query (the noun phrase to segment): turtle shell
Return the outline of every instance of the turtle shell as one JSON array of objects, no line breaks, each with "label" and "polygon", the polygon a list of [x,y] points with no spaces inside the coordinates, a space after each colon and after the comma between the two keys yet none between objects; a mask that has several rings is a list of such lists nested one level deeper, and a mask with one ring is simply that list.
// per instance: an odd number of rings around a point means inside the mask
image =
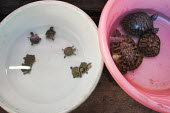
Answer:
[{"label": "turtle shell", "polygon": [[72,47],[68,47],[64,49],[64,54],[67,56],[71,56],[74,52],[73,48]]},{"label": "turtle shell", "polygon": [[135,43],[131,37],[128,37],[124,35],[122,35],[118,37],[114,37],[111,43],[110,44],[110,49],[112,56],[113,59],[116,65],[121,72],[125,72],[129,71],[134,70],[140,66],[143,60],[143,56],[140,53]]},{"label": "turtle shell", "polygon": [[38,44],[41,40],[41,39],[38,35],[33,33],[34,32],[29,33],[31,34],[31,36],[27,38],[30,38],[31,45]]},{"label": "turtle shell", "polygon": [[53,29],[55,28],[51,27],[49,28],[51,29],[47,30],[46,34],[46,38],[54,40],[54,36],[56,33]]},{"label": "turtle shell", "polygon": [[33,44],[38,44],[40,42],[41,38],[30,38],[30,40],[33,46]]},{"label": "turtle shell", "polygon": [[27,54],[26,57],[22,58],[25,60],[23,64],[21,65],[24,66],[30,66],[30,69],[22,69],[20,70],[24,73],[22,74],[29,74],[31,71],[33,63],[34,65],[35,59],[35,55],[31,55]]},{"label": "turtle shell", "polygon": [[121,24],[124,30],[129,34],[134,36],[138,36],[144,33],[149,30],[152,30],[153,28],[153,21],[149,15],[147,13],[143,12],[138,12],[130,14],[126,16],[125,16],[121,22]]},{"label": "turtle shell", "polygon": [[25,64],[29,64],[32,65],[35,61],[35,55],[31,55],[27,54],[26,57],[22,58],[26,61],[24,61]]},{"label": "turtle shell", "polygon": [[153,57],[158,55],[160,51],[160,40],[158,36],[154,33],[149,32],[144,34],[140,37],[140,38],[138,42],[138,47],[140,51],[144,56],[149,57]]}]

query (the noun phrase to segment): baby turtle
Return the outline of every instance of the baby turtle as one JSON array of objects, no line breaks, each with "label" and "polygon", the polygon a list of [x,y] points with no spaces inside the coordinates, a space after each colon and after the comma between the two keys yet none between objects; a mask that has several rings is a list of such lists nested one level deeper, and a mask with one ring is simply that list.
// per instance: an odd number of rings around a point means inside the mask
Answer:
[{"label": "baby turtle", "polygon": [[74,52],[76,51],[76,47],[75,49],[73,45],[72,47],[68,47],[64,49],[61,50],[63,50],[65,55],[64,58],[66,58],[66,56],[76,55]]},{"label": "baby turtle", "polygon": [[24,73],[22,74],[29,74],[31,72],[32,66],[35,61],[35,55],[31,55],[27,54],[26,57],[22,58],[24,59],[24,64],[23,62],[22,66],[30,66],[30,69],[22,69],[20,70]]},{"label": "baby turtle", "polygon": [[81,79],[82,75],[82,74],[79,67],[75,66],[77,67],[70,67],[70,68],[72,71],[73,78],[77,78],[80,77]]},{"label": "baby turtle", "polygon": [[92,67],[91,63],[88,63],[88,64],[85,62],[81,62],[80,67],[79,65],[80,71],[81,73],[85,73],[88,74],[88,70]]},{"label": "baby turtle", "polygon": [[157,19],[158,15],[159,14],[155,14],[150,17],[147,13],[143,12],[138,12],[130,14],[123,18],[123,20],[121,22],[123,29],[129,34],[135,36],[139,36],[144,33],[148,31],[151,31],[155,33],[156,34],[158,32],[159,28],[154,28],[153,23],[153,21]]},{"label": "baby turtle", "polygon": [[38,44],[39,43],[41,39],[38,35],[33,33],[34,32],[29,33],[31,34],[31,37],[27,37],[30,38],[31,44],[31,45],[36,44]]},{"label": "baby turtle", "polygon": [[144,56],[149,57],[154,57],[158,55],[160,51],[160,40],[158,36],[154,33],[150,32],[143,34],[140,38],[138,42],[138,47],[140,51]]},{"label": "baby turtle", "polygon": [[143,56],[140,53],[135,43],[131,37],[126,35],[120,35],[120,33],[117,29],[116,32],[118,34],[113,35],[117,37],[113,37],[113,39],[110,44],[110,49],[112,57],[116,65],[122,74],[126,74],[128,70],[129,71],[134,70],[138,68],[141,64],[143,60]]},{"label": "baby turtle", "polygon": [[54,40],[54,35],[57,33],[55,32],[53,27],[50,27],[49,31],[48,29],[46,33],[46,38]]}]

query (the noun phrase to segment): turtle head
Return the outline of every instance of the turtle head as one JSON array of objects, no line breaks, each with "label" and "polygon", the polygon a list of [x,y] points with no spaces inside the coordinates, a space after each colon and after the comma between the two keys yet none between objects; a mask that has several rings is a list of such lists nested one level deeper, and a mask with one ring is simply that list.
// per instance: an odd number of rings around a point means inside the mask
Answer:
[{"label": "turtle head", "polygon": [[86,67],[88,71],[92,66],[90,62],[88,65],[87,63],[87,67]]},{"label": "turtle head", "polygon": [[53,30],[53,27],[50,27],[50,30]]},{"label": "turtle head", "polygon": [[127,74],[127,71],[121,71],[122,76],[123,75]]},{"label": "turtle head", "polygon": [[155,14],[151,16],[151,20],[154,21],[157,19],[158,15],[159,14]]},{"label": "turtle head", "polygon": [[34,33],[32,32],[30,32],[31,36],[34,36]]}]

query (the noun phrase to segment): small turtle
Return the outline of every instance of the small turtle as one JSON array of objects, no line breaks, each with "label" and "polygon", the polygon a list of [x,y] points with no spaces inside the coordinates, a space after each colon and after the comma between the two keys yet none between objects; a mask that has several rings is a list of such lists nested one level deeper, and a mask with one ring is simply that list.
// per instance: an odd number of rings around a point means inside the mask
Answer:
[{"label": "small turtle", "polygon": [[116,65],[122,74],[126,74],[127,71],[129,71],[137,69],[141,64],[143,60],[143,56],[140,53],[135,43],[131,37],[126,35],[120,35],[120,33],[117,29],[116,31],[117,33],[117,34],[113,35],[117,37],[113,37],[113,39],[110,44],[110,49],[112,57]]},{"label": "small turtle", "polygon": [[27,54],[26,57],[22,58],[24,59],[24,64],[23,62],[22,66],[29,66],[31,68],[29,69],[22,69],[20,70],[24,73],[22,74],[29,74],[31,71],[33,63],[34,65],[35,59],[35,55],[31,55]]},{"label": "small turtle", "polygon": [[144,56],[149,57],[154,57],[158,55],[160,51],[160,40],[158,36],[154,33],[150,32],[143,34],[140,38],[138,42],[138,47],[140,51]]},{"label": "small turtle", "polygon": [[49,31],[48,29],[46,33],[46,38],[54,40],[54,35],[57,33],[55,32],[53,27],[50,27]]},{"label": "small turtle", "polygon": [[72,71],[73,78],[77,78],[80,77],[81,79],[82,75],[82,74],[79,67],[75,66],[77,67],[70,67],[70,68]]},{"label": "small turtle", "polygon": [[81,62],[80,66],[79,67],[81,72],[84,73],[88,74],[88,70],[92,67],[91,63],[88,63],[88,64],[85,62]]},{"label": "small turtle", "polygon": [[31,44],[31,45],[36,44],[38,44],[39,43],[41,39],[38,35],[33,33],[34,32],[29,33],[31,34],[31,37],[27,37],[30,38]]},{"label": "small turtle", "polygon": [[68,47],[64,49],[62,49],[64,52],[64,56],[65,54],[64,58],[66,58],[66,56],[77,55],[74,53],[76,50],[73,45],[72,47]]},{"label": "small turtle", "polygon": [[135,36],[139,36],[144,33],[148,31],[151,31],[155,33],[156,34],[158,32],[159,28],[154,28],[153,23],[153,21],[157,19],[158,15],[159,14],[155,14],[150,17],[147,13],[143,12],[137,12],[135,13],[130,14],[126,16],[125,16],[121,22],[121,24],[124,30],[129,34]]}]

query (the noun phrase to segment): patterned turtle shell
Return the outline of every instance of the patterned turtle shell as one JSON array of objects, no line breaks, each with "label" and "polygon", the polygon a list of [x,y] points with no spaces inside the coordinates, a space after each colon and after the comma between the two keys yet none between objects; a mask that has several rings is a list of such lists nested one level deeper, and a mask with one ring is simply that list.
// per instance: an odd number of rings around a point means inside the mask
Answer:
[{"label": "patterned turtle shell", "polygon": [[[131,37],[130,36],[122,35],[117,35],[119,36],[113,35],[117,37],[113,37],[113,39],[110,44],[110,49],[112,57],[115,63],[118,68],[122,73],[126,74],[127,71],[129,71],[137,69],[141,64],[143,60],[143,56],[140,53],[135,43]],[[117,31],[118,33],[118,30]]]},{"label": "patterned turtle shell", "polygon": [[143,34],[140,38],[138,42],[138,47],[140,51],[144,56],[149,57],[154,57],[158,55],[160,51],[160,40],[158,36],[154,33],[150,32]]},{"label": "patterned turtle shell", "polygon": [[126,16],[122,19],[121,24],[124,30],[129,34],[135,36],[139,36],[147,31],[150,31],[148,30],[155,32],[155,34],[158,30],[158,28],[154,28],[153,25],[153,21],[157,19],[158,15],[159,14],[155,14],[150,17],[147,13],[143,12],[135,12],[137,13],[133,13]]}]

